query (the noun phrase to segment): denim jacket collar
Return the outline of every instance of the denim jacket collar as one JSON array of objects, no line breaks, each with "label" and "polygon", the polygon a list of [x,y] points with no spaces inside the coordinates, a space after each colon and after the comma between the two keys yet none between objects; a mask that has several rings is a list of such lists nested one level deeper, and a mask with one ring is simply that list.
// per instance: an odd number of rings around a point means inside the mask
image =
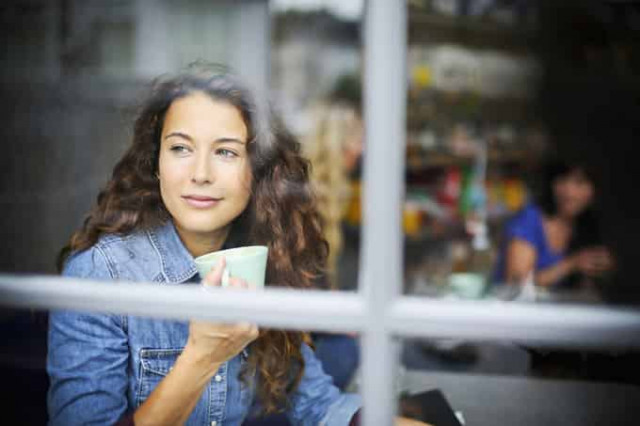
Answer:
[{"label": "denim jacket collar", "polygon": [[158,253],[161,261],[162,272],[167,282],[176,283],[183,283],[188,281],[196,275],[197,273],[193,257],[186,248],[178,235],[173,223],[170,219],[164,225],[147,231],[151,241]]},{"label": "denim jacket collar", "polygon": [[[192,256],[184,245],[175,228],[173,221],[169,220],[166,223],[156,228],[147,230],[147,233],[152,243],[159,255],[161,262],[162,272],[167,282],[174,283],[183,283],[191,280],[197,273],[193,256]],[[244,241],[243,236],[240,232],[236,232],[232,229],[221,249],[227,249],[242,246]]]}]

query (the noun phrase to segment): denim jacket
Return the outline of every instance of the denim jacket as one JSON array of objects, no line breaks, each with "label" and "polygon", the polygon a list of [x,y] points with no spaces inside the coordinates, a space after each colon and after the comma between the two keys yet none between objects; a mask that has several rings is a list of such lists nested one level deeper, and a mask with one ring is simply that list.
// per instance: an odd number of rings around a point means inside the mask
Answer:
[{"label": "denim jacket", "polygon": [[[48,406],[51,425],[110,425],[136,409],[150,394],[170,370],[185,344],[188,336],[188,322],[152,319],[133,316],[56,311],[50,315],[47,369],[50,379]],[[193,259],[180,240],[170,221],[161,227],[124,236],[106,235],[89,249],[73,255],[66,264],[62,275],[100,280],[116,280],[156,282],[160,285],[187,285],[198,281]],[[291,398],[287,415],[293,424],[308,425],[347,425],[362,403],[357,395],[341,394],[326,374],[310,348],[303,344],[302,351],[305,363],[304,376]],[[240,425],[254,405],[255,380],[241,381],[238,375],[247,359],[246,350],[221,366],[204,391],[187,421],[187,425]]]}]

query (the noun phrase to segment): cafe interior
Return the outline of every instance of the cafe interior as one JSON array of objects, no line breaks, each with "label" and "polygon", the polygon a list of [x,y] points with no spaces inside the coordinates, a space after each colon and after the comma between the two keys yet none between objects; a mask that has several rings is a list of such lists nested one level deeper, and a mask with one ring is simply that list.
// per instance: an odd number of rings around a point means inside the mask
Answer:
[{"label": "cafe interior", "polygon": [[[640,174],[633,148],[640,133],[640,7],[634,1],[438,0],[405,0],[405,30],[402,96],[406,110],[403,140],[374,141],[390,152],[400,151],[403,194],[398,205],[376,207],[383,211],[396,210],[401,241],[399,293],[409,299],[464,310],[465,306],[517,307],[528,313],[521,326],[517,340],[490,330],[473,335],[473,319],[468,319],[465,334],[415,332],[394,337],[398,350],[392,383],[388,383],[396,412],[438,425],[530,425],[640,425],[640,286],[637,275],[640,222],[635,196]],[[138,95],[155,76],[179,70],[195,61],[229,65],[268,98],[289,130],[297,138],[310,165],[310,177],[329,250],[325,274],[316,281],[319,291],[355,295],[368,278],[363,272],[367,222],[367,163],[373,136],[367,132],[370,92],[383,89],[367,80],[373,62],[368,62],[367,12],[375,1],[360,0],[135,1],[11,0],[2,3],[2,133],[7,147],[2,158],[1,282],[28,276],[57,276],[55,256],[82,221],[128,143]],[[56,306],[13,306],[7,289],[0,286],[0,394],[8,424],[34,425],[47,423],[47,350],[48,312]],[[309,329],[322,366],[342,391],[362,392],[366,347],[358,334]],[[558,331],[527,328],[543,322],[547,306],[558,312]],[[572,323],[581,308],[604,322]],[[282,415],[245,424],[289,424]],[[616,329],[614,318],[626,319]]]}]

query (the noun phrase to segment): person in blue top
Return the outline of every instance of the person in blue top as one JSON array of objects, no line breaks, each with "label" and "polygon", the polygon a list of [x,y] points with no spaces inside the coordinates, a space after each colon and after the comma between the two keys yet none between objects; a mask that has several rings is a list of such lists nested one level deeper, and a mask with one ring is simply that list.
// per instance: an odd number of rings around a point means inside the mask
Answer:
[{"label": "person in blue top", "polygon": [[543,286],[575,286],[585,278],[595,278],[611,270],[614,264],[611,252],[604,246],[599,232],[595,206],[596,188],[593,174],[586,165],[579,163],[571,163],[564,161],[554,161],[547,166],[539,204],[529,203],[505,225],[503,246],[498,266],[498,280],[507,283],[521,283],[532,274],[535,284]]},{"label": "person in blue top", "polygon": [[[132,144],[114,168],[113,174],[84,223],[60,254],[59,266],[64,276],[111,281],[154,282],[160,285],[199,285],[193,257],[224,248],[256,244],[269,246],[267,285],[306,288],[323,269],[327,252],[308,179],[308,162],[300,156],[300,145],[251,95],[244,85],[229,72],[198,66],[178,75],[156,80],[135,122]],[[292,424],[346,425],[355,420],[361,404],[359,396],[341,393],[326,374],[302,332],[259,329],[251,323],[221,324],[193,320],[188,322],[161,320],[123,315],[54,311],[50,316],[47,368],[50,379],[48,406],[51,425],[125,424],[148,425],[239,425],[255,410],[265,413],[285,411]],[[205,277],[205,285],[220,286],[223,262]],[[240,288],[248,286],[240,279],[230,279],[231,285]],[[399,424],[420,424],[402,418]]]}]

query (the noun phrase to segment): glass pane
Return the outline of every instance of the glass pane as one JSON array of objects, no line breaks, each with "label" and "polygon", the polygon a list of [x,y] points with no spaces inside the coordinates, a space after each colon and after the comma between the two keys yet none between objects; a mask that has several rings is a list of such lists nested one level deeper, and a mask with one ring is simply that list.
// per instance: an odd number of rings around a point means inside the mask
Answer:
[{"label": "glass pane", "polygon": [[[443,2],[409,2],[406,197],[403,209],[403,228],[405,235],[405,293],[439,298],[524,300],[549,303],[636,304],[640,299],[632,261],[635,243],[629,231],[638,231],[638,222],[624,207],[632,184],[624,147],[630,147],[637,124],[631,118],[638,110],[630,101],[639,51],[630,34],[632,23],[619,16],[622,29],[616,38],[605,38],[608,29],[621,27],[607,20],[615,6],[594,10],[573,5],[566,8],[546,2]],[[585,31],[572,31],[578,21]],[[572,34],[561,41],[556,34]]]},{"label": "glass pane", "polygon": [[[302,144],[303,155],[311,159],[313,181],[325,226],[323,235],[332,247],[326,275],[306,279],[314,286],[353,290],[357,287],[360,213],[358,194],[363,131],[360,116],[360,27],[362,2],[325,2],[303,8],[289,2],[192,0],[180,2],[165,0],[137,1],[14,1],[3,2],[0,11],[4,25],[1,31],[5,48],[0,54],[5,153],[0,160],[4,173],[0,185],[2,204],[0,273],[57,274],[56,258],[73,233],[80,228],[134,137],[134,124],[142,98],[153,79],[179,71],[195,61],[228,65],[243,77],[257,97],[272,91],[275,109]],[[44,424],[47,420],[46,392],[49,385],[46,368],[48,312],[1,308],[0,315],[2,394],[10,408],[4,417],[21,419],[24,424]],[[355,374],[360,359],[356,336],[317,332],[310,336],[321,366],[340,389],[345,389]],[[166,374],[185,342],[143,343],[128,340],[125,344],[132,353],[148,351],[153,385],[158,383],[157,373]],[[127,263],[135,269],[144,269],[145,260],[160,253],[149,245],[145,250],[124,250],[115,268]],[[164,328],[162,320],[136,319],[159,327],[156,333],[146,333],[151,340],[185,329],[185,323]],[[126,276],[133,281],[169,281],[168,276]],[[143,361],[134,359],[126,368],[139,369]],[[323,137],[323,126],[330,127],[330,139]],[[100,387],[106,387],[105,377],[96,376]],[[88,347],[80,346],[73,351],[81,356]],[[97,280],[107,276],[90,275]],[[152,351],[168,349],[167,354]]]},{"label": "glass pane", "polygon": [[[86,423],[113,424],[144,404],[161,383],[178,382],[186,390],[191,384],[183,378],[193,377],[188,363],[195,352],[189,350],[188,336],[193,335],[188,321],[168,320],[139,316],[60,310],[50,312],[1,308],[0,313],[0,378],[0,392],[4,399],[6,417],[28,425]],[[271,424],[290,425],[286,412],[266,413],[250,406],[254,402],[268,403],[264,396],[271,398],[278,394],[277,384],[285,380],[290,384],[300,375],[298,401],[287,411],[301,420],[308,420],[326,413],[328,402],[338,402],[341,390],[346,413],[350,413],[359,405],[354,374],[358,366],[357,338],[316,332],[304,338],[307,343],[301,345],[301,351],[279,352],[272,350],[285,333],[281,330],[270,330],[270,334],[262,334],[257,341],[219,365],[215,364],[208,384],[203,389],[203,394],[189,415],[189,422],[200,423],[222,420],[252,426]],[[298,343],[303,336],[287,330],[287,339]],[[300,366],[297,355],[305,359],[304,376]],[[271,381],[261,389],[265,374],[270,374]],[[224,327],[224,332],[229,329],[227,324],[213,324]],[[200,327],[208,327],[212,324],[200,323]],[[200,369],[210,371],[204,363]],[[322,396],[314,400],[312,395]]]},{"label": "glass pane", "polygon": [[[629,118],[639,112],[628,96],[636,96],[638,46],[631,34],[632,23],[625,16],[629,9],[530,2],[435,1],[409,2],[406,197],[403,209],[405,294],[452,301],[484,300],[496,313],[514,303],[605,306],[636,305],[640,301],[631,260],[636,243],[627,231],[639,229],[636,218],[620,209],[632,191],[630,179],[639,179],[623,153],[632,145],[638,124]],[[638,375],[632,372],[639,356],[637,349],[525,342],[402,338],[401,369],[396,386],[400,412],[436,424],[510,424],[538,424],[543,417],[546,422],[634,424],[639,419],[623,407],[638,400]],[[615,38],[605,36],[613,28],[622,28]],[[469,329],[479,336],[483,332],[469,323]],[[616,15],[615,24],[607,17]]]}]

